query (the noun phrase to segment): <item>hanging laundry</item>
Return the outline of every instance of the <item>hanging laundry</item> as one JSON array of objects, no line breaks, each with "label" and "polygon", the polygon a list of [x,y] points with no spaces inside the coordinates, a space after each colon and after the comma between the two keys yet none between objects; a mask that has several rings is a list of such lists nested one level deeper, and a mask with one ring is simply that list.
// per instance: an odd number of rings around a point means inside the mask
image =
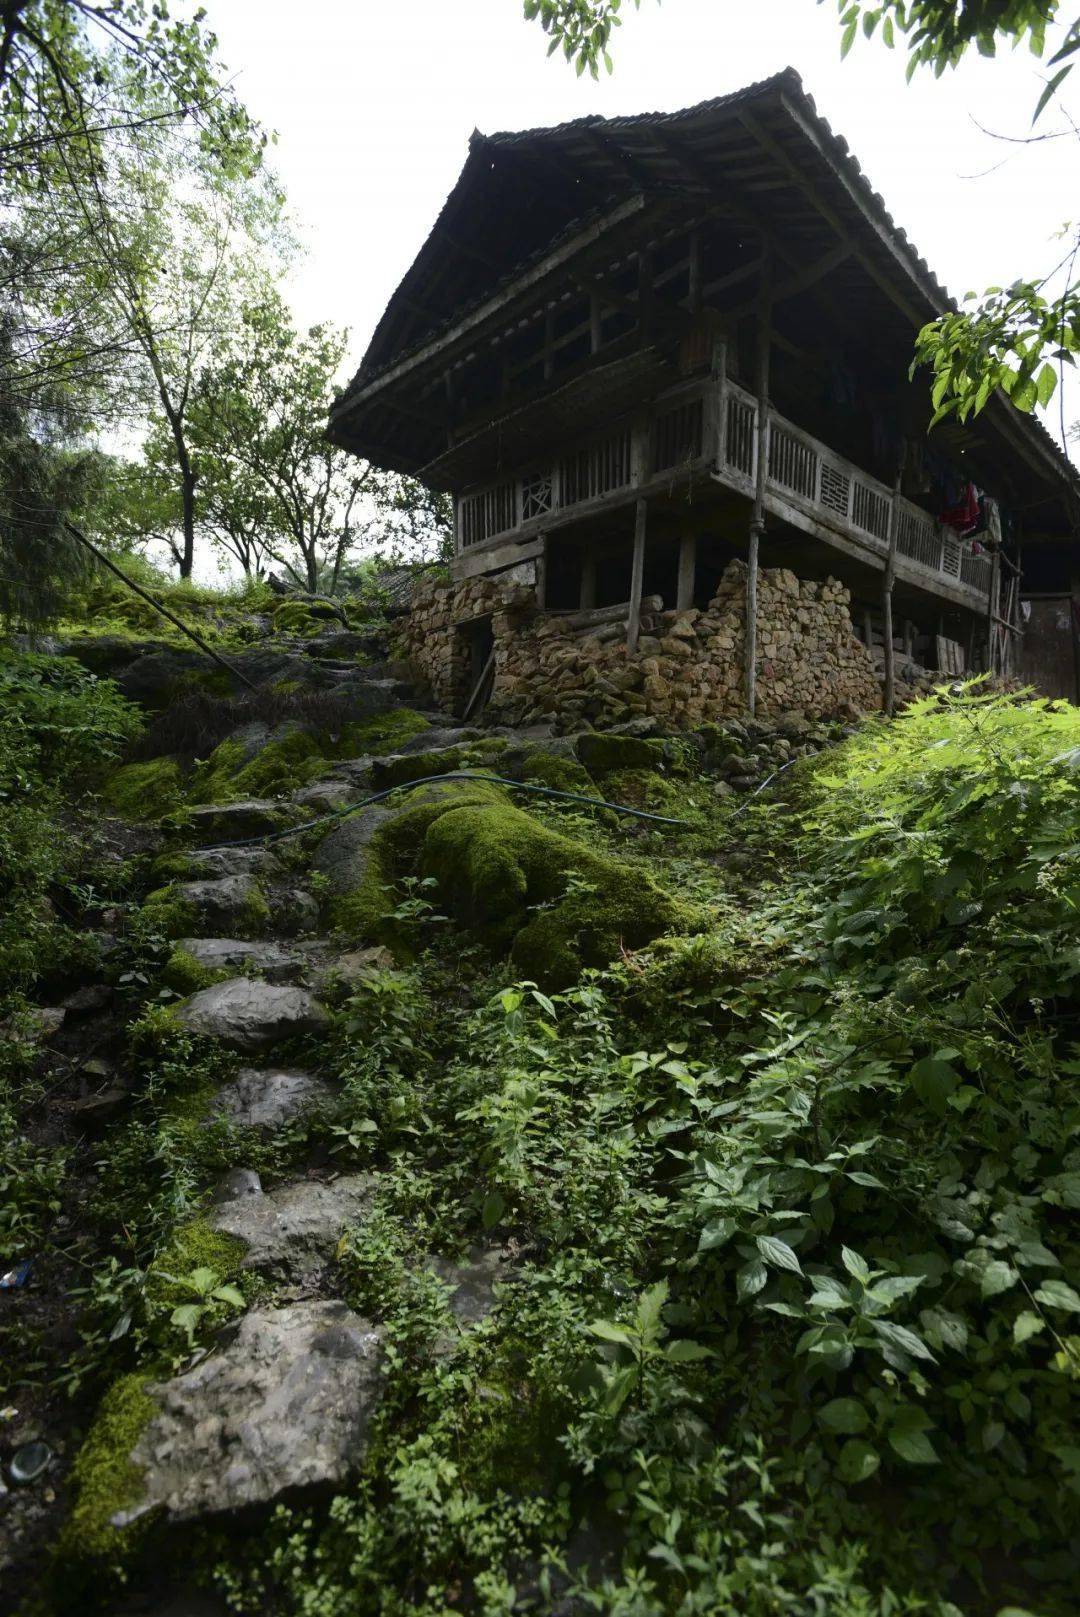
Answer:
[{"label": "hanging laundry", "polygon": [[979,503],[977,490],[972,483],[968,482],[962,486],[957,498],[949,500],[947,490],[947,502],[941,512],[941,521],[959,534],[970,533],[976,526],[979,516]]}]

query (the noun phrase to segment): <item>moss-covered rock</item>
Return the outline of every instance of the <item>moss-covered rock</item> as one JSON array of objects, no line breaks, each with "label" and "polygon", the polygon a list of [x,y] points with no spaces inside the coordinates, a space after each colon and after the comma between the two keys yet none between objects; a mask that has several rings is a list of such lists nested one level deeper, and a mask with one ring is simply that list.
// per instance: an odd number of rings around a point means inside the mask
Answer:
[{"label": "moss-covered rock", "polygon": [[561,987],[575,980],[584,966],[607,963],[622,947],[638,948],[672,927],[691,928],[695,918],[660,891],[643,868],[618,862],[544,826],[510,802],[498,788],[479,781],[474,784],[425,789],[422,800],[388,819],[373,836],[364,876],[356,891],[335,901],[332,919],[359,937],[387,939],[394,883],[407,873],[435,877],[441,904],[461,923],[476,930],[493,949],[508,950],[516,970],[548,987]]},{"label": "moss-covered rock", "polygon": [[294,599],[286,598],[278,601],[273,608],[274,628],[284,633],[306,636],[315,634],[321,626],[321,615],[317,616],[309,603]]},{"label": "moss-covered rock", "polygon": [[157,819],[180,808],[184,799],[182,771],[175,757],[161,757],[155,759],[127,764],[119,768],[104,785],[101,794],[104,802],[124,818],[137,821]]},{"label": "moss-covered rock", "polygon": [[90,1430],[72,1465],[71,1478],[74,1489],[74,1503],[59,1544],[59,1560],[84,1568],[96,1564],[104,1569],[120,1570],[145,1530],[140,1522],[121,1529],[113,1525],[113,1517],[140,1497],[142,1474],[130,1458],[140,1436],[156,1412],[156,1406],[146,1390],[148,1377],[132,1373],[118,1380],[104,1396]]},{"label": "moss-covered rock", "polygon": [[572,758],[537,752],[527,758],[519,771],[523,781],[599,799],[600,794],[586,769]]},{"label": "moss-covered rock", "polygon": [[589,732],[578,736],[576,743],[577,757],[593,777],[613,771],[632,769],[662,769],[665,762],[665,744],[659,740],[597,732]]},{"label": "moss-covered rock", "polygon": [[409,740],[430,728],[430,722],[420,713],[408,708],[399,708],[346,725],[342,732],[336,756],[343,758],[351,758],[366,755],[393,752]]},{"label": "moss-covered rock", "polygon": [[185,950],[177,948],[173,950],[160,975],[162,984],[185,997],[228,977],[231,973],[228,969],[216,970],[206,966]]},{"label": "moss-covered rock", "polygon": [[259,799],[286,795],[308,784],[326,770],[327,764],[320,738],[308,731],[298,728],[267,740],[252,757],[241,741],[229,738],[219,744],[200,768],[192,787],[192,800],[201,803],[223,803],[250,798]]},{"label": "moss-covered rock", "polygon": [[166,938],[179,937],[192,934],[197,930],[198,916],[195,906],[181,895],[177,884],[170,883],[147,894],[140,913],[141,922],[147,928]]}]

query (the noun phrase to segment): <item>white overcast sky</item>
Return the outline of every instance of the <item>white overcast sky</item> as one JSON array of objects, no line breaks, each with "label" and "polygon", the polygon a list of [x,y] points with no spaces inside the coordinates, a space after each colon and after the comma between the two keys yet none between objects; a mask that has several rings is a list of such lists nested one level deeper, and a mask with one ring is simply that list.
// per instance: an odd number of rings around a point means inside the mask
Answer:
[{"label": "white overcast sky", "polygon": [[[923,71],[907,86],[904,54],[861,39],[842,63],[834,0],[663,0],[645,0],[616,35],[614,75],[579,79],[561,57],[548,58],[539,26],[524,22],[518,0],[209,0],[210,19],[239,92],[252,112],[279,135],[272,160],[284,182],[307,254],[292,279],[293,304],[302,323],[330,319],[351,329],[350,362],[355,365],[388,298],[422,242],[465,160],[470,132],[539,126],[580,116],[677,109],[794,65],[835,131],[844,135],[897,222],[954,295],[1050,267],[1061,253],[1053,235],[1077,212],[1074,200],[1079,153],[1075,137],[1028,147],[993,139],[978,124],[1004,136],[1023,137],[1046,71],[1026,52],[1007,52],[992,63],[973,58],[939,81]],[[1038,132],[1061,126],[1049,111]]]}]

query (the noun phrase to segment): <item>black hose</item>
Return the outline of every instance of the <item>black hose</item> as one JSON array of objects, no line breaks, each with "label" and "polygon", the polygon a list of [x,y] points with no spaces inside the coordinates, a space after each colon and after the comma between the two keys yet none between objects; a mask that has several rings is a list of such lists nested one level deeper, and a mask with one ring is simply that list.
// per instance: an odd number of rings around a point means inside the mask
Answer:
[{"label": "black hose", "polygon": [[426,784],[455,780],[474,782],[480,781],[496,783],[518,790],[580,803],[596,808],[607,808],[618,814],[667,825],[687,826],[691,823],[683,819],[658,815],[582,794],[512,780],[494,775],[471,772],[449,772],[393,785],[357,803],[297,826],[245,839],[213,844],[217,847],[246,847],[285,839],[349,816],[400,791],[409,790]]}]

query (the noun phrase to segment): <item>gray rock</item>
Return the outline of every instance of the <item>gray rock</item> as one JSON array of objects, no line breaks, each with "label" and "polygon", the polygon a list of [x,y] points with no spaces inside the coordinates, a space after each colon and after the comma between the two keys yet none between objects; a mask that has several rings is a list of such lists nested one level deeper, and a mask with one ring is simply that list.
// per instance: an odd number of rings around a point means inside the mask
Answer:
[{"label": "gray rock", "polygon": [[297,1116],[332,1101],[337,1093],[329,1083],[310,1072],[300,1069],[246,1067],[239,1070],[234,1081],[222,1089],[215,1098],[213,1111],[241,1127],[272,1131]]},{"label": "gray rock", "polygon": [[491,1313],[496,1304],[494,1286],[509,1276],[509,1255],[504,1248],[485,1248],[477,1246],[470,1249],[468,1256],[463,1262],[437,1257],[430,1259],[429,1267],[445,1285],[454,1288],[449,1306],[456,1319],[464,1325],[474,1325]]},{"label": "gray rock", "polygon": [[199,652],[172,647],[141,656],[119,671],[116,676],[118,686],[127,698],[153,710],[162,709],[183,695],[200,690],[220,689],[221,681],[231,685],[233,693],[241,687],[213,659]]},{"label": "gray rock", "polygon": [[306,655],[319,659],[344,659],[362,657],[374,658],[384,651],[385,644],[383,636],[343,630],[321,633],[307,642],[305,647]]},{"label": "gray rock", "polygon": [[271,982],[292,981],[301,973],[306,963],[303,957],[272,941],[252,941],[223,937],[191,938],[177,939],[176,948],[194,958],[202,966],[214,972],[225,970],[259,974]]},{"label": "gray rock", "polygon": [[234,875],[180,883],[177,887],[177,896],[194,909],[199,923],[222,934],[233,932],[245,933],[257,929],[254,924],[260,917],[266,918],[265,902],[253,877],[249,875]]},{"label": "gray rock", "polygon": [[315,814],[330,812],[360,799],[361,789],[347,779],[321,779],[293,793],[292,802]]},{"label": "gray rock", "polygon": [[313,983],[319,993],[342,998],[364,986],[373,972],[393,968],[394,960],[389,950],[381,946],[373,946],[347,952],[328,959],[316,968]]},{"label": "gray rock", "polygon": [[197,836],[209,844],[259,836],[282,828],[295,817],[295,811],[288,805],[278,801],[265,799],[248,799],[224,804],[201,805],[189,810],[190,823]]},{"label": "gray rock", "polygon": [[279,1309],[259,1309],[246,1314],[231,1340],[187,1373],[147,1389],[157,1408],[130,1455],[133,1467],[142,1472],[141,1496],[111,1519],[120,1527],[159,1507],[170,1521],[181,1522],[270,1502],[288,1490],[342,1482],[363,1456],[369,1424],[382,1390],[379,1332],[340,1302],[301,1302]]},{"label": "gray rock", "polygon": [[393,817],[393,811],[380,805],[373,805],[345,819],[330,829],[319,845],[314,858],[315,867],[328,879],[331,892],[336,896],[352,892],[360,885],[368,865],[370,844],[378,829]]},{"label": "gray rock", "polygon": [[271,984],[239,976],[198,992],[177,1008],[176,1015],[180,1025],[192,1033],[218,1039],[242,1051],[259,1051],[292,1037],[325,1032],[330,1022],[326,1010],[310,993],[300,987]]},{"label": "gray rock", "polygon": [[280,864],[269,848],[255,846],[247,848],[215,847],[198,848],[185,853],[185,879],[207,879],[244,875],[268,877],[280,871]]},{"label": "gray rock", "polygon": [[269,893],[272,925],[280,934],[292,936],[314,930],[318,921],[318,904],[312,895],[303,888],[288,888]]},{"label": "gray rock", "polygon": [[247,1196],[262,1196],[261,1178],[256,1170],[238,1167],[229,1170],[218,1183],[211,1198],[214,1203],[231,1202]]},{"label": "gray rock", "polygon": [[218,1204],[211,1215],[212,1228],[246,1242],[247,1250],[240,1267],[295,1280],[316,1278],[331,1260],[344,1228],[363,1217],[371,1203],[376,1179],[369,1175],[352,1175],[329,1182],[302,1179],[268,1193],[248,1195]]}]

